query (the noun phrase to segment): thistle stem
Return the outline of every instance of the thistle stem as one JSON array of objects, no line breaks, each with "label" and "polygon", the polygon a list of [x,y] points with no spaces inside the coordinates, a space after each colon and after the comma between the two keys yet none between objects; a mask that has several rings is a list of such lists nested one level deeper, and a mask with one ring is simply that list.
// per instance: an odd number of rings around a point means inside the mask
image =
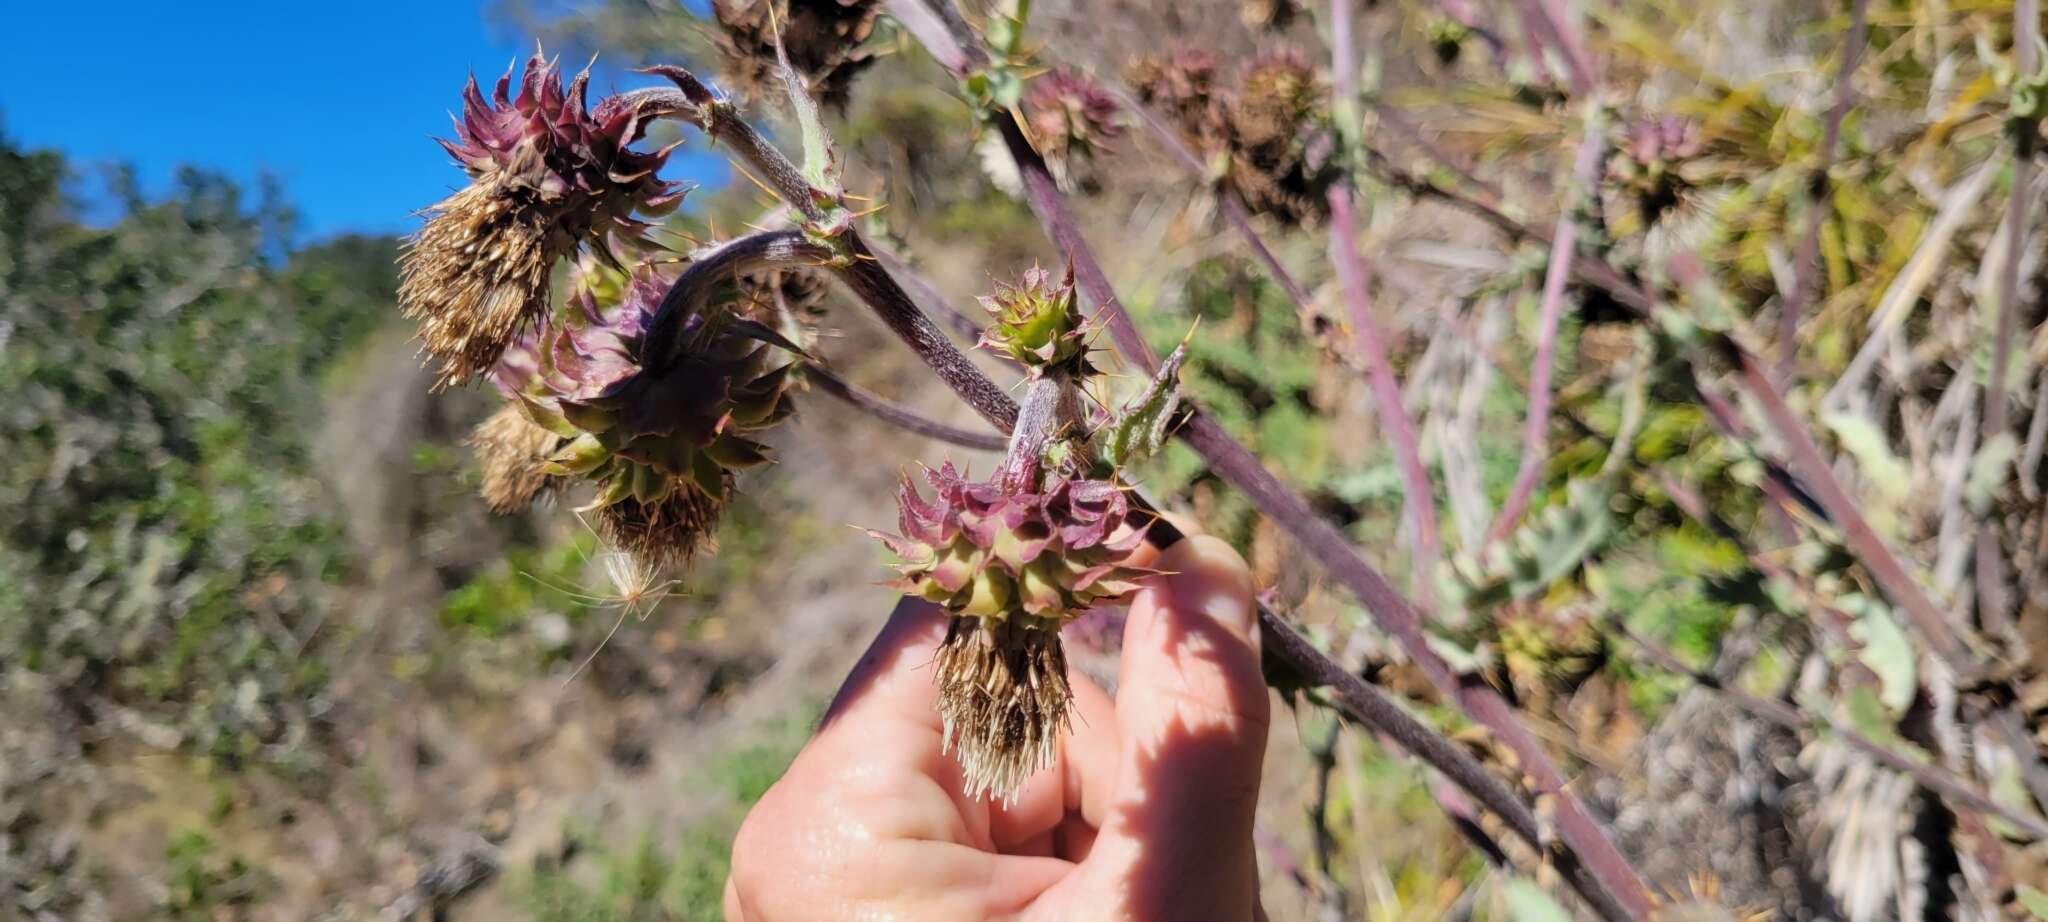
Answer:
[{"label": "thistle stem", "polygon": [[817,363],[805,364],[805,377],[820,390],[889,424],[908,432],[971,450],[999,452],[1006,450],[1009,441],[998,433],[973,431],[929,418],[885,399],[840,377],[834,372]]}]

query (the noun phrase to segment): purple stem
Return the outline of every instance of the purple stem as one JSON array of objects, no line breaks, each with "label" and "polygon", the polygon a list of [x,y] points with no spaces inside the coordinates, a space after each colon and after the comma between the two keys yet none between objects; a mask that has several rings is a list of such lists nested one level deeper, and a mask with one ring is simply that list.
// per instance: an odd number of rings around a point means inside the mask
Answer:
[{"label": "purple stem", "polygon": [[1563,309],[1566,284],[1570,278],[1577,247],[1578,226],[1574,213],[1579,196],[1592,193],[1604,151],[1598,115],[1589,109],[1584,134],[1552,241],[1541,304],[1537,344],[1528,382],[1529,397],[1520,467],[1505,502],[1482,542],[1487,547],[1505,538],[1518,525],[1531,500],[1539,476],[1548,457],[1547,445],[1556,339]]},{"label": "purple stem", "polygon": [[1010,440],[993,432],[969,430],[929,418],[887,400],[848,381],[816,362],[804,365],[805,377],[822,391],[898,428],[939,441],[974,450],[1003,452]]},{"label": "purple stem", "polygon": [[[1359,254],[1353,210],[1352,183],[1347,176],[1331,186],[1326,195],[1331,208],[1330,253],[1343,292],[1354,333],[1384,427],[1391,438],[1405,482],[1405,505],[1414,529],[1410,590],[1425,610],[1434,609],[1433,575],[1441,550],[1433,490],[1421,454],[1415,427],[1407,412],[1383,336],[1373,315],[1370,267]],[[1364,132],[1359,116],[1358,63],[1353,37],[1353,21],[1350,0],[1332,0],[1330,10],[1334,111],[1350,123],[1340,127],[1340,134],[1355,138]]]},{"label": "purple stem", "polygon": [[1811,198],[1802,237],[1792,270],[1790,291],[1786,294],[1777,329],[1778,381],[1788,387],[1792,382],[1796,364],[1798,324],[1810,298],[1819,254],[1821,232],[1832,194],[1832,186],[1829,176],[1839,144],[1842,124],[1854,100],[1852,80],[1855,69],[1867,42],[1867,18],[1868,0],[1852,0],[1850,31],[1845,41],[1835,80],[1833,103],[1826,120],[1819,164],[1812,181]]},{"label": "purple stem", "polygon": [[1410,589],[1425,608],[1433,608],[1432,575],[1439,556],[1440,538],[1437,526],[1433,490],[1419,448],[1417,435],[1403,403],[1401,391],[1372,311],[1368,269],[1357,253],[1349,183],[1339,182],[1327,193],[1331,208],[1331,253],[1344,293],[1358,348],[1365,360],[1370,384],[1382,419],[1395,449],[1405,482],[1406,504],[1415,532]]}]

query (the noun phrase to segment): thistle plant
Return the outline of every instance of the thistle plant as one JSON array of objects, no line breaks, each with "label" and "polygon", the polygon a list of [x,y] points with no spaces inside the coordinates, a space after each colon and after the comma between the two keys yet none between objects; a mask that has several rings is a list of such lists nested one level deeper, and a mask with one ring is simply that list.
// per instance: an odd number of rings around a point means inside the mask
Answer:
[{"label": "thistle plant", "polygon": [[[625,94],[584,113],[580,90],[525,93],[471,106],[459,152],[477,184],[437,208],[436,222],[470,211],[488,218],[428,227],[408,268],[408,301],[448,384],[489,369],[511,403],[477,431],[489,502],[511,509],[580,479],[593,482],[607,540],[661,561],[688,557],[732,489],[734,471],[765,459],[759,434],[787,414],[792,363],[812,361],[773,307],[809,301],[782,291],[774,273],[830,272],[1007,440],[1003,462],[982,478],[947,463],[902,482],[897,533],[874,533],[899,557],[897,586],[951,615],[935,658],[946,747],[961,761],[969,796],[1004,799],[1053,756],[1071,704],[1059,631],[1086,610],[1127,593],[1147,571],[1132,564],[1140,543],[1167,546],[1179,536],[1122,477],[1125,465],[1177,437],[1359,600],[1434,692],[1497,740],[1523,789],[1511,789],[1264,610],[1260,620],[1277,687],[1326,690],[1329,704],[1397,739],[1495,814],[1605,920],[1650,918],[1658,907],[1649,885],[1564,780],[1568,777],[1470,657],[1443,644],[1460,603],[1484,616],[1525,699],[1622,654],[1586,618],[1558,619],[1564,570],[1581,571],[1587,605],[1607,603],[1610,554],[1590,527],[1561,534],[1504,583],[1528,615],[1488,613],[1470,595],[1413,605],[1312,505],[1199,408],[1178,406],[1175,355],[1160,364],[1137,332],[1067,200],[1061,162],[1115,134],[1107,106],[1054,71],[1023,89],[1020,16],[998,17],[985,38],[954,11],[901,0],[899,23],[957,78],[987,141],[1071,267],[1062,280],[1038,269],[992,295],[982,347],[1024,367],[1021,401],[986,380],[920,312],[861,236],[832,145],[791,47],[775,48],[775,71],[795,110],[804,162],[793,164],[746,123],[737,104],[679,69],[660,69],[678,89]],[[1615,136],[1591,118],[1555,232],[1523,224],[1465,164],[1443,164],[1490,198],[1406,173],[1351,124],[1337,137],[1330,95],[1355,115],[1362,103],[1347,4],[1332,4],[1328,70],[1285,48],[1249,58],[1226,88],[1213,54],[1185,50],[1134,68],[1136,124],[1154,125],[1144,106],[1165,110],[1167,144],[1297,304],[1309,312],[1310,288],[1293,282],[1246,216],[1262,212],[1287,232],[1332,216],[1331,260],[1357,316],[1371,317],[1353,208],[1393,191],[1460,203],[1510,237],[1550,249],[1532,374],[1528,459],[1499,521],[1514,526],[1528,502],[1557,505],[1545,489],[1552,359],[1566,291],[1601,291],[1621,313],[1674,339],[1670,391],[1698,398],[1703,421],[1734,442],[1754,439],[1713,378],[1727,372],[1787,449],[1760,476],[1788,534],[1811,520],[1785,498],[1811,495],[1845,550],[1904,615],[1927,652],[1970,682],[1999,683],[1969,661],[1968,631],[1949,621],[1864,516],[1734,323],[1701,324],[1712,285],[1700,259],[1654,259],[1682,287],[1666,291],[1614,262],[1620,227],[1601,227],[1595,183],[1605,176],[1647,203],[1645,224],[1686,189],[1704,146],[1728,147],[1726,128],[1657,119]],[[714,253],[694,253],[684,268],[618,255],[645,247],[632,216],[663,208],[669,188],[649,172],[590,168],[604,158],[556,142],[559,128],[623,114],[613,161],[660,156],[620,152],[643,132],[639,116],[683,118],[726,146],[794,211],[789,227],[758,232]],[[2048,821],[1986,797],[1978,782],[1897,751],[1889,722],[1838,731],[1851,746],[1956,805],[2043,837]],[[1605,114],[1600,76],[1574,21],[1531,1],[1532,35],[1588,112]],[[1088,411],[1093,323],[1099,323],[1134,370],[1158,375],[1139,403],[1108,421]],[[1634,492],[1668,494],[1687,516],[1712,526],[1717,510],[1677,499],[1684,485],[1646,469],[1656,457],[1605,447]],[[577,284],[557,317],[543,296],[553,267],[582,248]],[[1734,698],[1744,709],[1799,732],[1813,722],[1780,702]],[[1433,521],[1428,468],[1417,462],[1403,477],[1420,518]],[[1389,420],[1408,413],[1390,361],[1380,411]],[[1763,574],[1779,579],[1773,556],[1740,546]],[[1516,116],[1539,126],[1556,119],[1541,107]],[[841,3],[853,23],[873,7]],[[434,300],[422,292],[486,292]],[[579,185],[548,178],[602,176]]]},{"label": "thistle plant", "polygon": [[926,501],[906,474],[899,495],[899,535],[870,531],[901,558],[897,588],[940,605],[952,615],[935,661],[946,749],[957,752],[970,796],[1009,800],[1028,776],[1051,762],[1071,701],[1059,631],[1096,604],[1129,593],[1146,570],[1130,565],[1131,554],[1144,542],[1123,485],[1085,476],[1075,444],[1081,429],[1082,384],[1094,371],[1087,359],[1089,330],[1075,303],[1071,277],[1055,285],[1043,269],[1033,268],[1021,283],[982,300],[993,320],[982,344],[1026,369],[1026,394],[1004,462],[987,481],[971,480],[948,463],[925,475],[935,495]]}]

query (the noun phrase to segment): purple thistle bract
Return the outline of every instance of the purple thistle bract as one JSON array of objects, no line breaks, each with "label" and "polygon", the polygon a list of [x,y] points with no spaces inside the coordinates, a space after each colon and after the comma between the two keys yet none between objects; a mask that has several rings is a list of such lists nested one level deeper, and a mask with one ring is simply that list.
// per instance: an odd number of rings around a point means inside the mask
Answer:
[{"label": "purple thistle bract", "polygon": [[436,387],[468,381],[487,372],[514,338],[547,311],[549,277],[556,262],[588,244],[609,260],[611,243],[635,241],[646,226],[633,216],[664,214],[681,200],[683,188],[658,178],[670,149],[643,152],[630,149],[667,105],[646,97],[614,96],[586,112],[587,68],[565,88],[557,65],[536,54],[521,73],[516,96],[508,70],[488,100],[471,77],[454,139],[440,142],[471,176],[471,184],[426,210],[427,221],[405,255],[399,298],[405,315],[419,320],[424,353],[439,364]]},{"label": "purple thistle bract", "polygon": [[[785,419],[795,409],[787,394],[794,365],[773,334],[724,303],[698,309],[677,304],[680,315],[664,319],[657,312],[672,280],[649,264],[628,277],[588,263],[562,317],[546,319],[507,350],[491,379],[528,425],[551,438],[522,442],[512,436],[490,439],[490,427],[515,428],[495,417],[477,434],[479,448],[526,450],[510,459],[482,456],[487,499],[494,508],[518,508],[561,478],[579,477],[596,482],[599,493],[590,505],[608,541],[656,566],[689,557],[703,542],[727,499],[734,471],[767,462],[767,448],[751,437]],[[674,320],[679,334],[656,343],[649,335],[654,324]],[[652,348],[667,348],[668,355],[646,355]]]},{"label": "purple thistle bract", "polygon": [[1122,488],[1111,482],[1047,475],[1037,491],[1007,491],[999,480],[972,481],[947,463],[924,474],[935,495],[926,500],[906,474],[899,495],[899,535],[870,531],[902,559],[896,586],[908,594],[940,604],[953,616],[935,658],[945,749],[957,752],[969,796],[1011,798],[1026,777],[1051,762],[1072,701],[1058,630],[1094,605],[1130,592],[1148,571],[1128,565],[1132,553],[1144,540],[1143,530],[1127,527],[1130,507]]}]

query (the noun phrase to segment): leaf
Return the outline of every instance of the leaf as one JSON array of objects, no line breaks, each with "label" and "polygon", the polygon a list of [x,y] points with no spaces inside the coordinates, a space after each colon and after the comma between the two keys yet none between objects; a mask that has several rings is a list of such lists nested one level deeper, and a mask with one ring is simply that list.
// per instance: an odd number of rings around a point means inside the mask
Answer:
[{"label": "leaf", "polygon": [[1885,503],[1896,503],[1906,496],[1911,486],[1910,477],[1906,468],[1891,451],[1883,434],[1863,416],[1849,413],[1833,413],[1823,416],[1823,422],[1834,432],[1844,448],[1855,458],[1860,473]]},{"label": "leaf", "polygon": [[1538,885],[1525,878],[1517,876],[1509,879],[1504,886],[1503,893],[1509,916],[1516,922],[1571,922],[1572,917],[1557,901]]},{"label": "leaf", "polygon": [[1858,621],[1850,627],[1850,633],[1863,645],[1858,658],[1876,674],[1881,682],[1880,700],[1892,713],[1903,713],[1910,704],[1917,690],[1916,664],[1917,658],[1910,641],[1882,602],[1858,596],[1846,596],[1840,606],[1847,611],[1861,609]]},{"label": "leaf", "polygon": [[2019,884],[2017,888],[2017,895],[2019,903],[2036,919],[2048,922],[2048,894],[2040,890],[2025,884]]},{"label": "leaf", "polygon": [[2018,450],[2017,440],[2011,432],[2002,432],[1983,445],[1972,458],[1965,487],[1965,497],[1968,508],[1981,517],[1990,512],[1997,493],[2007,480],[2007,475]]},{"label": "leaf", "polygon": [[1141,461],[1159,451],[1167,441],[1180,400],[1179,371],[1185,359],[1187,347],[1184,341],[1162,364],[1157,374],[1144,391],[1122,409],[1107,431],[1102,450],[1105,459],[1114,467],[1120,469]]}]

